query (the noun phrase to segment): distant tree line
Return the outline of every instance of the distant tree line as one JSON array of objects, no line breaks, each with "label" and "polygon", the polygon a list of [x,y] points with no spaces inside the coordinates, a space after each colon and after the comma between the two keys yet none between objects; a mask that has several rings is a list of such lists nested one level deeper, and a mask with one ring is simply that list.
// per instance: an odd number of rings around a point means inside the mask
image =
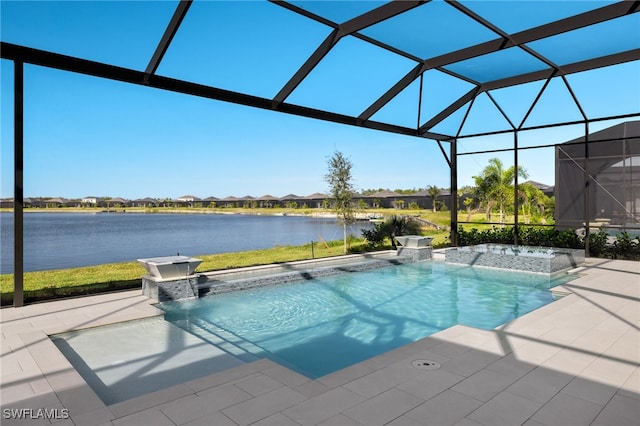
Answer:
[{"label": "distant tree line", "polygon": [[[428,193],[431,186],[422,188],[400,189],[400,188],[392,190],[388,188],[368,189],[361,190],[360,193],[361,195],[366,196],[372,195],[376,193],[387,191],[392,192],[403,195],[411,195],[419,193]],[[445,190],[449,191],[449,188],[440,188],[439,191]]]}]

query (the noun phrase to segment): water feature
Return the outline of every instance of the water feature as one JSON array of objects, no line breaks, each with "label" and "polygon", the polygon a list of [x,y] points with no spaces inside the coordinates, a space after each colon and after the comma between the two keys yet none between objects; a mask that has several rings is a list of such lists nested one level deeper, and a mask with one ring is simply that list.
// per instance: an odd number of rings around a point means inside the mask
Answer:
[{"label": "water feature", "polygon": [[202,260],[185,256],[175,255],[177,256],[167,256],[163,257],[139,259],[137,260],[147,271],[153,278],[161,280],[162,279],[183,278],[194,274],[195,269],[199,266]]}]

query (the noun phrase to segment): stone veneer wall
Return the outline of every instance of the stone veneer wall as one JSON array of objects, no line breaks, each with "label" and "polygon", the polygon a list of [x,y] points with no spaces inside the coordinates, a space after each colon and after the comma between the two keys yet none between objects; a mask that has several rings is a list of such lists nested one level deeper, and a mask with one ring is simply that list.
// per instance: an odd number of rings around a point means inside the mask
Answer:
[{"label": "stone veneer wall", "polygon": [[431,246],[425,247],[420,247],[416,248],[399,246],[398,249],[398,256],[402,256],[411,258],[414,262],[428,260],[432,260],[432,253],[433,249]]},{"label": "stone veneer wall", "polygon": [[[546,257],[528,256],[527,253],[510,253],[510,249],[515,246],[504,245],[508,249],[503,253],[495,253],[491,250],[481,251],[474,250],[474,247],[456,248],[447,250],[445,254],[445,262],[470,265],[531,272],[544,273],[552,273],[580,265],[585,261],[584,250],[574,249],[551,249],[555,253],[555,257]],[[543,250],[548,249],[535,247],[532,249]]]},{"label": "stone veneer wall", "polygon": [[198,297],[198,286],[199,276],[193,276],[172,280],[158,281],[147,275],[142,278],[142,291],[144,295],[158,302],[163,302],[193,298]]},{"label": "stone veneer wall", "polygon": [[305,270],[296,270],[288,272],[245,278],[234,280],[224,280],[209,279],[204,283],[200,285],[199,297],[216,294],[263,286],[316,278],[353,272],[359,272],[383,267],[391,265],[396,265],[415,262],[415,259],[405,256],[398,256],[397,258],[381,260],[372,260],[347,265],[335,266],[329,266]]}]

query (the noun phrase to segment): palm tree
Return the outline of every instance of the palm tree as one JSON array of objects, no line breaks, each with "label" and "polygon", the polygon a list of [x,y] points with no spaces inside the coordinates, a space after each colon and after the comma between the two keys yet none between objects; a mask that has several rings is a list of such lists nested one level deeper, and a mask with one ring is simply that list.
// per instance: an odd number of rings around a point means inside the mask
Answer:
[{"label": "palm tree", "polygon": [[[503,164],[498,158],[489,159],[489,165],[487,165],[480,176],[473,176],[479,191],[487,205],[488,215],[490,215],[491,201],[499,206],[500,223],[504,225],[505,219],[505,207],[514,200],[513,183],[516,174],[514,165],[505,170]],[[526,179],[528,175],[520,165],[518,168],[518,176]]]},{"label": "palm tree", "polygon": [[490,191],[493,184],[491,176],[474,176],[475,186],[473,193],[474,193],[474,196],[478,201],[481,208],[484,204],[485,210],[485,216],[487,221],[490,222],[491,220],[491,211],[496,202],[491,199]]},{"label": "palm tree", "polygon": [[436,198],[440,195],[441,191],[438,187],[434,185],[431,185],[427,187],[427,191],[431,197],[432,198],[433,210],[434,214],[437,210]]},{"label": "palm tree", "polygon": [[526,224],[530,223],[532,206],[536,206],[541,214],[544,212],[545,204],[548,200],[548,197],[538,188],[529,182],[527,182],[519,185],[518,192],[520,200],[521,200],[522,212]]}]

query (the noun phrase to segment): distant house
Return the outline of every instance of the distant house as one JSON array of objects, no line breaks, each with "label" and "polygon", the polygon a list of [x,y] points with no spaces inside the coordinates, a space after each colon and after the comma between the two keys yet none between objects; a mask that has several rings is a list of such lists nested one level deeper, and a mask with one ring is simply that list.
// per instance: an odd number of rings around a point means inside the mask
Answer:
[{"label": "distant house", "polygon": [[55,197],[57,198],[50,198],[43,200],[43,205],[44,203],[45,208],[60,207],[64,207],[66,204],[68,200],[61,198]]},{"label": "distant house", "polygon": [[[5,199],[0,199],[0,208],[14,208],[14,199],[12,198],[3,198]],[[24,198],[23,201],[23,207],[26,208],[31,207],[33,206],[33,202],[31,198]]]},{"label": "distant house", "polygon": [[[66,207],[95,206],[108,209],[130,207],[177,207],[200,208],[237,208],[241,207],[264,208],[274,207],[329,208],[332,203],[331,195],[317,192],[306,196],[291,194],[279,197],[268,194],[258,197],[248,195],[241,197],[230,196],[220,199],[212,196],[202,199],[192,195],[184,195],[175,199],[161,199],[147,198],[132,200],[127,200],[120,197],[113,198],[88,196],[71,201],[61,198],[41,198],[25,199],[25,207]],[[368,195],[353,193],[353,201],[363,208],[394,208],[410,209],[418,207],[423,209],[432,208],[433,200],[426,190],[421,191],[410,194],[402,194],[388,190],[384,190]],[[443,188],[436,200],[450,210],[450,192]],[[530,182],[547,194],[554,188],[536,182]],[[459,204],[459,209],[464,208],[463,199],[473,196],[470,194],[458,194]],[[1,207],[13,207],[13,199],[2,199],[0,203]]]},{"label": "distant house", "polygon": [[554,186],[552,186],[541,183],[534,181],[529,180],[525,182],[522,183],[525,184],[530,184],[542,191],[545,195],[550,197],[554,196]]},{"label": "distant house", "polygon": [[194,207],[195,203],[201,204],[201,200],[200,198],[193,195],[184,195],[182,196],[177,198],[175,201],[176,204],[189,207]]},{"label": "distant house", "polygon": [[148,198],[138,199],[133,202],[134,206],[139,207],[156,207],[158,201],[154,199],[146,197]]},{"label": "distant house", "polygon": [[368,200],[370,207],[377,208],[391,208],[395,207],[396,202],[402,198],[402,195],[392,191],[384,190],[361,198]]},{"label": "distant house", "polygon": [[423,209],[427,209],[432,210],[433,208],[433,203],[437,201],[444,202],[439,198],[442,193],[442,189],[438,197],[434,200],[431,196],[427,190],[422,190],[409,195],[410,199],[408,202],[408,206],[414,203]]},{"label": "distant house", "polygon": [[234,196],[229,196],[220,200],[220,203],[222,207],[233,208],[239,206],[237,205],[242,203],[242,199],[238,198]]},{"label": "distant house", "polygon": [[219,198],[212,196],[208,196],[210,197],[205,198],[202,200],[204,208],[205,207],[213,207],[217,206],[217,202],[219,201]]},{"label": "distant house", "polygon": [[256,198],[259,207],[270,208],[278,204],[279,199],[275,196],[268,194],[263,195],[263,196]]},{"label": "distant house", "polygon": [[96,206],[98,202],[98,197],[92,196],[82,197],[81,203],[84,205],[89,205]]},{"label": "distant house", "polygon": [[[251,207],[254,203],[257,207],[257,201],[256,203],[255,198],[249,195],[245,195],[245,196],[238,198],[238,202],[242,204],[242,206],[247,207]],[[240,206],[239,204],[238,207]]]},{"label": "distant house", "polygon": [[299,202],[302,198],[304,198],[294,194],[288,194],[280,198],[280,205],[284,207],[292,208],[296,208],[299,207]]},{"label": "distant house", "polygon": [[329,205],[328,204],[329,195],[317,192],[304,197],[304,201],[309,207],[316,208],[322,208],[325,204]]},{"label": "distant house", "polygon": [[177,198],[176,201],[181,202],[189,202],[200,201],[200,198],[197,197],[192,195],[184,195],[182,196]]},{"label": "distant house", "polygon": [[126,206],[128,203],[128,201],[120,197],[114,197],[108,201],[108,205],[109,204],[113,206],[117,206],[121,207],[122,206]]}]

